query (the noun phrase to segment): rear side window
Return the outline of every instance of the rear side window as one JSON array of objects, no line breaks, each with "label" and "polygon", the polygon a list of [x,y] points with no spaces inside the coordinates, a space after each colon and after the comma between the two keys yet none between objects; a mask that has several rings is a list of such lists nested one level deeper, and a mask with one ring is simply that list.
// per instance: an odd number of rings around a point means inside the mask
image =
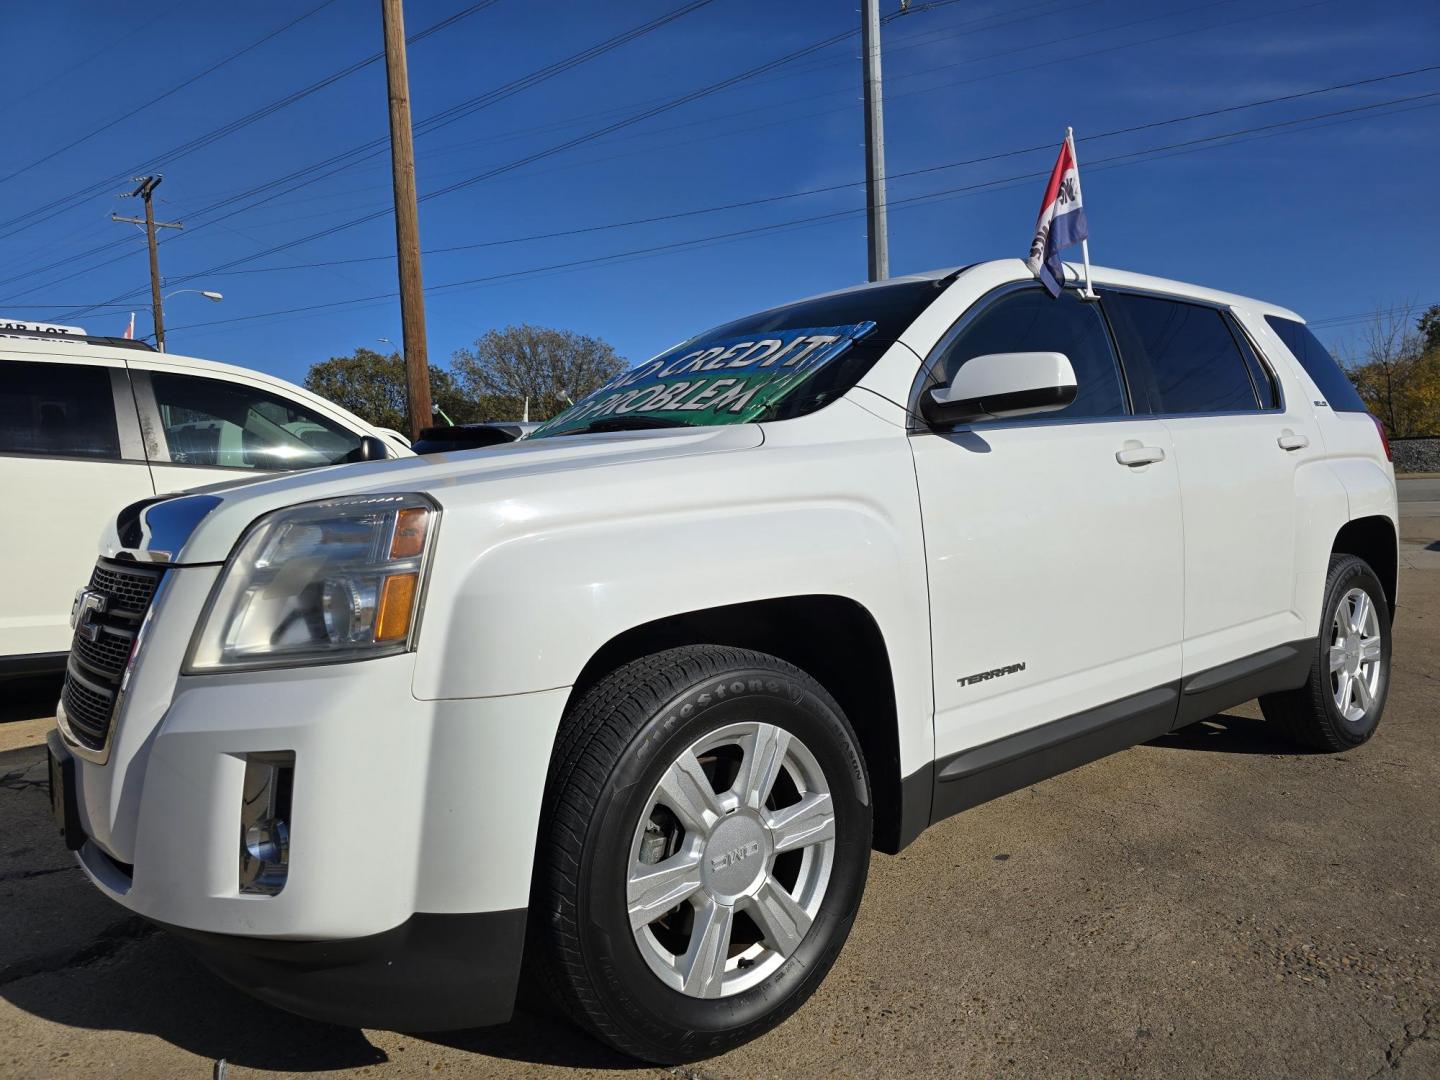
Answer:
[{"label": "rear side window", "polygon": [[1310,329],[1298,321],[1267,315],[1266,322],[1300,363],[1333,410],[1351,412],[1368,412],[1366,406],[1348,377]]},{"label": "rear side window", "polygon": [[1146,360],[1151,380],[1149,391],[1153,411],[1172,414],[1253,411],[1260,407],[1247,362],[1223,314],[1214,308],[1159,298],[1111,293],[1104,302],[1114,322],[1129,369],[1134,356]]},{"label": "rear side window", "polygon": [[151,379],[162,428],[172,463],[188,465],[276,470],[300,469],[341,463],[360,446],[360,437],[290,400],[252,387],[203,377],[152,372]]},{"label": "rear side window", "polygon": [[104,367],[0,360],[0,453],[118,460],[121,456],[110,370]]},{"label": "rear side window", "polygon": [[948,383],[968,360],[987,354],[1040,351],[1065,353],[1076,373],[1077,400],[1061,411],[1034,418],[1060,420],[1121,415],[1127,411],[1117,362],[1105,325],[1096,305],[1077,299],[1070,290],[1053,299],[1038,289],[1026,290],[1004,296],[980,313],[951,343],[935,369],[941,379]]}]

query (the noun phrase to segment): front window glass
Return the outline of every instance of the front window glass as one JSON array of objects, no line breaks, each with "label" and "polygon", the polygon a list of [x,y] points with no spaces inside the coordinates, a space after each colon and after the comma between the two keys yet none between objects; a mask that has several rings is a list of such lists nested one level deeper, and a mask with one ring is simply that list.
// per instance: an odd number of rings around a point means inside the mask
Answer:
[{"label": "front window glass", "polygon": [[769,310],[728,323],[686,341],[616,378],[537,429],[529,438],[651,427],[716,425],[783,420],[818,410],[848,391],[942,291],[938,282],[926,279],[871,286]]},{"label": "front window glass", "polygon": [[121,458],[110,370],[106,367],[0,360],[0,453],[105,459]]},{"label": "front window glass", "polygon": [[967,361],[979,356],[1000,353],[1035,352],[1060,352],[1068,358],[1076,375],[1077,399],[1063,410],[1029,419],[1047,421],[1123,415],[1126,408],[1117,361],[1103,320],[1094,301],[1082,301],[1068,290],[1055,299],[1038,289],[1028,289],[1004,296],[987,308],[956,337],[936,366],[937,375],[947,385]]},{"label": "front window glass", "polygon": [[177,464],[246,469],[284,470],[317,467],[345,462],[359,447],[361,437],[287,399],[244,385],[202,377],[155,372],[150,376],[171,461]]}]

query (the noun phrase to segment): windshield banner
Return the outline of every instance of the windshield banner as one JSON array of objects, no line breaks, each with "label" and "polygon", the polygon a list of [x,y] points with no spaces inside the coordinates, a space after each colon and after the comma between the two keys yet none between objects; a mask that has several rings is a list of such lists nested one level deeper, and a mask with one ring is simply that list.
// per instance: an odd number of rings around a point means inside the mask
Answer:
[{"label": "windshield banner", "polygon": [[741,424],[755,419],[806,379],[845,353],[854,342],[872,330],[875,324],[869,321],[848,326],[799,328],[733,338],[689,341],[616,378],[538,428],[530,438],[576,431],[603,420],[630,416],[670,420],[689,425]]}]

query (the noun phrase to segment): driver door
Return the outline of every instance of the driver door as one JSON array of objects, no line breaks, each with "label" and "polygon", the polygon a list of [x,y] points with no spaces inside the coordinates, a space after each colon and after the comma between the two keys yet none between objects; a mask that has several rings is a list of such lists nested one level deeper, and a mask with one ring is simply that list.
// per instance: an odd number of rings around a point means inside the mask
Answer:
[{"label": "driver door", "polygon": [[1076,374],[1077,397],[1057,413],[919,429],[911,437],[923,517],[931,602],[936,751],[936,811],[937,817],[1169,729],[1181,670],[1183,556],[1180,493],[1173,448],[1164,424],[1132,413],[1125,379],[1102,311],[1068,291],[1055,300],[1037,288],[1020,287],[993,294],[961,319],[932,354],[933,385],[945,385],[970,358],[995,353],[1054,351],[1067,355]]}]

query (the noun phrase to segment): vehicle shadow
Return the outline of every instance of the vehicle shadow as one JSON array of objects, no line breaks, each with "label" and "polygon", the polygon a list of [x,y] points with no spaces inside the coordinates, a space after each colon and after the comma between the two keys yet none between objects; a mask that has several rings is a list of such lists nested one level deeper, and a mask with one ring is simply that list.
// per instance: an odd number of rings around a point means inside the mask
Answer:
[{"label": "vehicle shadow", "polygon": [[60,694],[63,677],[59,675],[49,675],[10,679],[0,682],[0,723],[34,719],[53,716]]},{"label": "vehicle shadow", "polygon": [[1215,715],[1149,741],[1143,745],[1171,749],[1195,750],[1233,754],[1254,754],[1291,756],[1312,754],[1316,752],[1284,737],[1275,727],[1261,720],[1225,713]]},{"label": "vehicle shadow", "polygon": [[[297,1072],[322,1072],[386,1063],[400,1046],[424,1053],[418,1044],[430,1043],[503,1060],[598,1069],[635,1069],[641,1065],[614,1053],[564,1020],[532,1004],[507,1025],[470,1031],[386,1037],[377,1047],[363,1031],[307,1020],[254,1000],[229,986],[202,966],[179,941],[108,900],[89,884],[61,843],[49,814],[44,749],[33,748],[0,755],[0,900],[5,934],[0,935],[0,998],[39,1019],[75,1030],[119,1031],[149,1034],[205,1059],[258,1069]],[[34,1072],[44,1072],[44,1061],[36,1058]]]}]

